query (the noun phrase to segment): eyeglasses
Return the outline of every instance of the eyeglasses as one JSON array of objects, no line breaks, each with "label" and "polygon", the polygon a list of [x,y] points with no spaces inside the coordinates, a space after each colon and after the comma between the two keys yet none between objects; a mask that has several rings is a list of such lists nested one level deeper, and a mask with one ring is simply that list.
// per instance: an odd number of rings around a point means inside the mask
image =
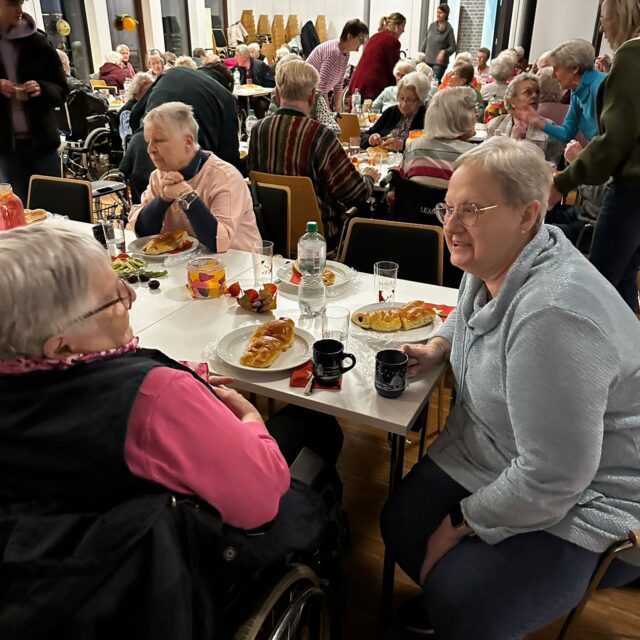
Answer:
[{"label": "eyeglasses", "polygon": [[415,103],[419,102],[419,98],[408,98],[398,97],[397,99],[398,103]]},{"label": "eyeglasses", "polygon": [[444,203],[441,203],[436,205],[432,211],[436,216],[439,221],[443,224],[455,213],[462,224],[467,227],[474,226],[478,220],[479,214],[489,210],[497,208],[500,205],[492,205],[480,208],[471,203],[466,203],[462,204],[457,207],[451,207]]},{"label": "eyeglasses", "polygon": [[95,309],[85,313],[72,321],[70,324],[71,325],[84,321],[93,316],[119,303],[122,303],[126,310],[130,310],[133,303],[133,289],[123,280],[119,278],[117,285],[118,297],[103,304]]}]

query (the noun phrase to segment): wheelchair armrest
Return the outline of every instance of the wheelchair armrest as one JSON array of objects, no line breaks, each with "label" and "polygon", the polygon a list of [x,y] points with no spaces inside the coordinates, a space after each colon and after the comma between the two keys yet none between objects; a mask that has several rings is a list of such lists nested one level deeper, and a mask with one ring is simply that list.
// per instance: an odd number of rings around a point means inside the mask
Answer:
[{"label": "wheelchair armrest", "polygon": [[304,446],[290,467],[290,473],[291,477],[309,486],[313,486],[324,468],[324,461],[319,455],[307,447]]},{"label": "wheelchair armrest", "polygon": [[383,187],[390,186],[395,187],[401,179],[400,174],[398,170],[394,168],[388,170],[388,173],[380,181],[380,186]]}]

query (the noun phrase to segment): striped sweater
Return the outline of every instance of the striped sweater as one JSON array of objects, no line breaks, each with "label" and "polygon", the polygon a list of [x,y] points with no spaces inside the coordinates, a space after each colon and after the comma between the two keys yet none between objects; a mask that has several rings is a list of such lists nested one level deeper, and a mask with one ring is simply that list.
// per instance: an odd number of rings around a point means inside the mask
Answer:
[{"label": "striped sweater", "polygon": [[318,122],[306,116],[298,109],[283,107],[273,116],[265,118],[254,125],[249,142],[248,163],[249,170],[289,176],[308,176],[313,183],[323,221],[328,251],[336,249],[346,216],[345,209],[366,201],[372,193],[372,180],[362,176],[350,161],[345,151],[334,134]]}]

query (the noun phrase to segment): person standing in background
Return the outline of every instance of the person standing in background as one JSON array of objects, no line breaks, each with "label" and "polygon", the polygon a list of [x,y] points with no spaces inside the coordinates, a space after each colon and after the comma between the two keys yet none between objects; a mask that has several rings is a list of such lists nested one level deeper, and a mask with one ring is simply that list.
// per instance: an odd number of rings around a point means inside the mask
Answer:
[{"label": "person standing in background", "polygon": [[32,17],[22,11],[22,0],[0,0],[0,125],[2,132],[0,139],[0,181],[11,184],[15,193],[26,204],[29,180],[33,173],[60,177],[60,165],[57,150],[60,143],[57,108],[62,107],[68,90],[60,59],[44,34],[38,30]]},{"label": "person standing in background", "polygon": [[436,20],[429,25],[423,46],[420,48],[426,53],[426,61],[432,68],[436,78],[441,81],[448,64],[449,58],[456,50],[457,46],[453,29],[449,21],[450,7],[446,4],[440,4],[437,9],[436,14]]},{"label": "person standing in background", "polygon": [[400,58],[400,38],[405,29],[406,19],[402,14],[395,12],[381,19],[378,32],[370,38],[365,47],[359,62],[355,68],[349,84],[349,94],[359,89],[363,101],[367,99],[374,99],[388,86],[395,84],[393,72],[394,67]]},{"label": "person standing in background", "polygon": [[[319,73],[318,92],[322,93],[327,104],[334,111],[340,111],[344,77],[349,61],[350,53],[358,50],[364,43],[369,33],[368,26],[358,19],[353,19],[345,22],[340,38],[327,41],[314,48],[307,60]],[[329,99],[329,91],[333,91],[333,103]]]}]

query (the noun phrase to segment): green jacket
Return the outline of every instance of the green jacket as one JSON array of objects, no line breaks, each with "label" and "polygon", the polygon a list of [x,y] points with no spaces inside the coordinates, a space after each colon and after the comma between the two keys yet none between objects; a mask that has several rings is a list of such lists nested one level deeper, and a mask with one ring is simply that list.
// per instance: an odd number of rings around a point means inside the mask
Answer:
[{"label": "green jacket", "polygon": [[635,38],[626,42],[616,51],[612,67],[608,76],[602,83],[597,95],[597,108],[599,132],[575,161],[566,169],[555,177],[554,182],[557,189],[565,194],[581,184],[603,184],[608,178],[640,181],[640,90],[640,38]]}]

